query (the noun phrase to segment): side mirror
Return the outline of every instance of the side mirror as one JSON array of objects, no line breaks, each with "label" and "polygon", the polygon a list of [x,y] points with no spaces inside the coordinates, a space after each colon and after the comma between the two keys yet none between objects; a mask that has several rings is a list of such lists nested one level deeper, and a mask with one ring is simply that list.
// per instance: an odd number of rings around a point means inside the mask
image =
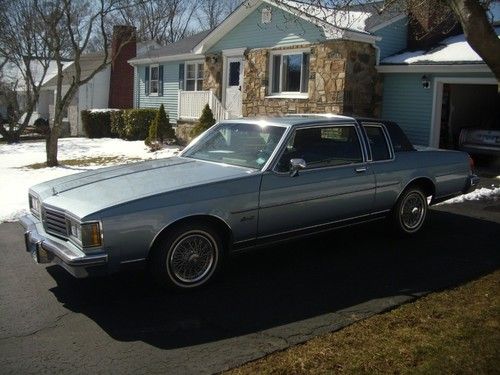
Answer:
[{"label": "side mirror", "polygon": [[306,167],[306,163],[304,159],[296,158],[290,160],[290,176],[293,177],[297,176],[299,172],[299,170],[305,169]]}]

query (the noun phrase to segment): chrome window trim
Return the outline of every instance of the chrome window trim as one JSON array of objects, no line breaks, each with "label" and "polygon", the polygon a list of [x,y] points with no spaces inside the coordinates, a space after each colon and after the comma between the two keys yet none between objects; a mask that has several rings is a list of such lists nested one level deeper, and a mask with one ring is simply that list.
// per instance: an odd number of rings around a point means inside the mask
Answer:
[{"label": "chrome window trim", "polygon": [[[311,168],[307,168],[300,171],[300,174],[305,173],[309,171],[315,171],[321,169],[328,169],[344,167],[364,165],[367,160],[367,156],[364,144],[362,141],[360,130],[358,128],[358,124],[353,122],[351,123],[309,124],[302,125],[292,126],[288,132],[283,135],[287,137],[286,138],[280,148],[278,157],[271,164],[269,170],[274,173],[278,175],[288,175],[290,172],[280,172],[276,170],[277,164],[284,151],[284,147],[288,142],[291,137],[295,131],[313,128],[319,128],[342,127],[352,126],[355,129],[357,136],[362,158],[361,162],[331,166],[327,166]],[[262,171],[268,171],[266,169]]]},{"label": "chrome window trim", "polygon": [[[369,162],[372,163],[378,163],[389,162],[395,160],[395,153],[390,136],[387,129],[385,125],[381,123],[371,122],[362,122],[362,125],[361,125],[366,136],[367,142],[366,142],[370,148],[370,152],[371,156]],[[373,160],[373,154],[371,148],[369,144],[368,136],[365,129],[365,125],[367,127],[377,127],[381,128],[383,134],[386,141],[386,145],[388,149],[389,153],[389,158],[381,160]]]}]

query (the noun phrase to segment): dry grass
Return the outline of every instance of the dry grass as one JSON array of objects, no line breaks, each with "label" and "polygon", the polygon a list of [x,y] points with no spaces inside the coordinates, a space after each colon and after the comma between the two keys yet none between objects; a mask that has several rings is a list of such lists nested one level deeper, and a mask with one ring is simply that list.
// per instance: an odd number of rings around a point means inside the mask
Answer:
[{"label": "dry grass", "polygon": [[429,295],[413,303],[402,306],[389,312],[354,324],[340,331],[312,339],[305,343],[268,356],[230,371],[231,374],[409,374],[500,374],[500,270],[478,280],[455,289]]},{"label": "dry grass", "polygon": [[[68,159],[59,161],[60,166],[75,167],[98,166],[103,166],[111,164],[124,164],[138,161],[143,159],[137,158],[130,158],[119,156],[112,156],[108,157],[98,157],[75,159]],[[45,162],[41,163],[36,163],[24,166],[21,168],[38,169],[46,168],[47,166]]]}]

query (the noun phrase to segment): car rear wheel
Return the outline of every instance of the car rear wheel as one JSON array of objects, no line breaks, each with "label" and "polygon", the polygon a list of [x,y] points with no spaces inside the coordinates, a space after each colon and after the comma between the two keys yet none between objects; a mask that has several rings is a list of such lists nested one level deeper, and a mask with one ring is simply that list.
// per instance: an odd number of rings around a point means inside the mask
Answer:
[{"label": "car rear wheel", "polygon": [[152,275],[159,284],[166,287],[177,289],[193,289],[207,284],[215,275],[221,266],[224,246],[218,233],[210,226],[203,223],[193,223],[180,226],[162,236],[153,249],[150,259],[150,267]]},{"label": "car rear wheel", "polygon": [[393,211],[393,222],[396,230],[403,234],[413,234],[419,231],[423,226],[427,217],[428,207],[427,198],[423,192],[417,187],[411,187],[404,191],[399,199]]}]

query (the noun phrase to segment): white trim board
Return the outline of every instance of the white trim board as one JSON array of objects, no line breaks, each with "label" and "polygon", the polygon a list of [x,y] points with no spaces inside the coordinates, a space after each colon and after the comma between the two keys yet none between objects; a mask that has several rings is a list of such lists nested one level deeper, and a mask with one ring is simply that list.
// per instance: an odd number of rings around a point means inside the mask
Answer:
[{"label": "white trim board", "polygon": [[430,130],[429,137],[429,145],[432,147],[439,147],[440,135],[440,130],[442,110],[443,86],[445,84],[468,84],[491,85],[498,85],[496,78],[488,78],[480,77],[476,78],[472,77],[433,77],[433,99]]},{"label": "white trim board", "polygon": [[482,63],[478,64],[416,64],[394,65],[379,65],[375,67],[379,73],[460,73],[491,73],[491,71],[487,65]]}]

